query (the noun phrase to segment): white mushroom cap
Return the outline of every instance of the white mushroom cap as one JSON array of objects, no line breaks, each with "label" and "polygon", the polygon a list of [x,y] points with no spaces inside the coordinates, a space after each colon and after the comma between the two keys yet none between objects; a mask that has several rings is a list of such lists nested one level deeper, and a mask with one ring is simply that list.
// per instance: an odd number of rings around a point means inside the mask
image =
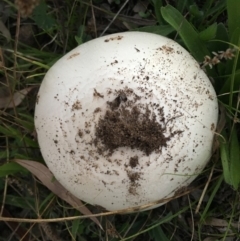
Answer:
[{"label": "white mushroom cap", "polygon": [[79,46],[67,54],[51,67],[41,85],[36,106],[35,122],[39,143],[44,160],[59,182],[74,195],[88,203],[101,206],[108,210],[115,210],[135,207],[147,204],[165,198],[173,196],[176,191],[188,185],[202,170],[210,159],[213,138],[218,116],[218,106],[215,92],[209,80],[198,64],[189,53],[173,40],[154,34],[138,32],[128,32],[106,36],[90,41]]}]

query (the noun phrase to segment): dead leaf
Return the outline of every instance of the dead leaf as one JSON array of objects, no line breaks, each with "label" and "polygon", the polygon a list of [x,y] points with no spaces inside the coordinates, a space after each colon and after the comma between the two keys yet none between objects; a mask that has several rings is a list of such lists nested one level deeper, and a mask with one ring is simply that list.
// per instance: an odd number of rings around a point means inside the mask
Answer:
[{"label": "dead leaf", "polygon": [[[92,214],[86,206],[77,198],[68,191],[55,179],[53,175],[47,167],[42,164],[38,162],[28,160],[24,160],[16,159],[14,161],[24,167],[39,179],[42,183],[44,185],[56,195],[68,203],[73,207],[78,210],[83,214],[86,215],[90,215]],[[102,227],[100,223],[96,217],[91,217],[92,221],[94,221],[102,230]]]},{"label": "dead leaf", "polygon": [[[206,225],[218,227],[228,227],[229,223],[225,220],[216,218],[208,218],[208,220],[207,218],[203,224]],[[239,228],[240,224],[238,223],[231,223],[231,226],[235,228]]]},{"label": "dead leaf", "polygon": [[[224,238],[225,239],[216,239],[216,237],[212,236],[214,237],[207,237],[202,241],[215,241],[219,240],[230,241],[236,241],[235,235],[232,235],[232,236],[228,233],[229,236]],[[223,233],[224,233],[227,231],[225,230]]]},{"label": "dead leaf", "polygon": [[216,241],[216,237],[208,237],[203,240],[204,241]]},{"label": "dead leaf", "polygon": [[146,11],[149,4],[149,1],[138,1],[134,6],[132,10],[136,13],[143,12],[145,12]]},{"label": "dead leaf", "polygon": [[8,96],[4,97],[0,97],[0,109],[7,108],[13,108],[21,104],[21,103],[25,97],[33,88],[34,87],[30,87],[26,88],[14,93],[13,96],[14,97]]},{"label": "dead leaf", "polygon": [[10,42],[11,38],[11,36],[10,32],[5,25],[1,19],[0,22],[0,31],[5,38],[6,38],[7,42]]}]

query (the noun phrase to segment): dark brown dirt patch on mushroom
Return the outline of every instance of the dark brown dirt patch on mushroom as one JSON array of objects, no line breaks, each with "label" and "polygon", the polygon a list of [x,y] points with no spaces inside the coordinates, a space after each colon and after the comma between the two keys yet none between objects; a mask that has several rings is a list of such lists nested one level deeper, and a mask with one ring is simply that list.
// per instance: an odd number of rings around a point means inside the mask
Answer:
[{"label": "dark brown dirt patch on mushroom", "polygon": [[131,183],[134,183],[138,181],[140,177],[140,174],[137,172],[128,172],[128,176],[130,180]]},{"label": "dark brown dirt patch on mushroom", "polygon": [[121,102],[126,102],[127,100],[126,94],[124,92],[120,92],[116,98],[112,101],[111,102],[107,102],[107,103],[111,109],[112,110],[114,111],[115,110],[120,107]]},{"label": "dark brown dirt patch on mushroom", "polygon": [[82,106],[80,101],[78,100],[74,102],[72,106],[72,111],[77,110],[78,110],[82,109]]},{"label": "dark brown dirt patch on mushroom", "polygon": [[138,160],[138,156],[133,156],[135,157],[131,157],[129,161],[129,164],[131,168],[132,168],[136,167],[139,163]]},{"label": "dark brown dirt patch on mushroom", "polygon": [[[129,147],[133,149],[137,149],[143,151],[146,155],[150,155],[153,151],[160,152],[162,148],[167,146],[167,142],[174,136],[181,133],[183,131],[170,131],[172,132],[169,136],[165,136],[166,127],[171,120],[178,117],[173,117],[169,120],[165,120],[164,112],[164,108],[160,107],[158,103],[151,103],[151,105],[144,105],[140,103],[136,103],[142,98],[137,95],[130,89],[126,89],[124,90],[120,90],[116,93],[116,97],[111,101],[106,102],[108,109],[103,117],[100,118],[96,127],[95,137],[94,142],[95,146],[99,147],[99,143],[101,143],[101,151],[108,151],[110,155],[114,152],[114,150],[120,147]],[[133,161],[130,165],[132,167],[138,163]],[[154,107],[155,108],[154,112],[149,109]],[[130,100],[129,96],[133,96],[133,100]]]},{"label": "dark brown dirt patch on mushroom", "polygon": [[131,186],[128,188],[128,192],[133,195],[138,195],[136,188],[137,187]]},{"label": "dark brown dirt patch on mushroom", "polygon": [[165,126],[160,124],[156,119],[156,115],[149,110],[147,105],[145,108],[145,112],[140,111],[139,107],[135,105],[131,108],[128,106],[122,105],[119,107],[122,102],[126,102],[127,98],[120,94],[116,99],[111,102],[109,111],[107,109],[105,116],[99,120],[98,125],[96,128],[96,134],[95,145],[100,140],[107,150],[111,153],[118,147],[129,147],[138,149],[146,153],[146,155],[150,155],[154,151],[159,151],[162,147],[167,145],[167,141],[170,140],[170,137],[164,137]]},{"label": "dark brown dirt patch on mushroom", "polygon": [[143,173],[137,172],[127,171],[127,174],[130,181],[130,185],[128,189],[128,192],[133,195],[138,195],[138,194],[137,190],[140,185],[138,182],[141,177],[141,174]]}]

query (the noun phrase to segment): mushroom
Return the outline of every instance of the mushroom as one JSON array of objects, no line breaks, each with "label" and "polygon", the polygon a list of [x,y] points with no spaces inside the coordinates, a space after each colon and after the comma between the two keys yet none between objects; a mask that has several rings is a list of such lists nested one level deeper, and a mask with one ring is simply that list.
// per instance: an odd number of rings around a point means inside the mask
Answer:
[{"label": "mushroom", "polygon": [[[125,32],[102,37],[92,40],[77,47],[68,53],[55,63],[47,73],[42,83],[38,94],[35,113],[35,124],[42,155],[46,163],[58,181],[69,191],[77,197],[89,204],[101,206],[107,210],[116,210],[139,207],[171,197],[179,190],[189,185],[201,172],[211,157],[211,149],[218,116],[218,106],[216,94],[210,81],[199,65],[187,51],[173,40],[154,34],[138,32]],[[161,205],[156,203],[149,208]]]}]

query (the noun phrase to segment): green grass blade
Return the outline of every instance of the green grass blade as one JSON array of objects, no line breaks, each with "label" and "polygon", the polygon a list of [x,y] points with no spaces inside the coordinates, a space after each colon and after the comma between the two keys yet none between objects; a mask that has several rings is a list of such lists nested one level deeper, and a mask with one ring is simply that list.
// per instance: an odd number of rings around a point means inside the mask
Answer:
[{"label": "green grass blade", "polygon": [[240,146],[238,141],[237,132],[235,128],[234,128],[232,132],[230,143],[230,170],[232,181],[232,185],[235,190],[237,190],[239,186],[240,180],[240,152],[239,150]]},{"label": "green grass blade", "polygon": [[[34,212],[35,210],[35,206],[34,199],[33,197],[29,197],[23,196],[25,197],[20,197],[9,194],[6,196],[5,203],[5,204],[10,206],[12,207],[16,207],[29,210],[32,209]],[[1,200],[3,200],[3,198],[4,197],[0,196]]]},{"label": "green grass blade", "polygon": [[207,2],[206,0],[202,8],[205,13],[208,13],[209,9],[211,9],[211,5],[212,5],[214,0],[208,0]]},{"label": "green grass blade", "polygon": [[0,124],[0,133],[4,134],[6,136],[16,138],[21,138],[22,135],[20,131],[8,125],[2,126]]},{"label": "green grass blade", "polygon": [[228,25],[230,37],[232,37],[236,29],[239,28],[240,24],[239,9],[240,11],[240,1],[238,0],[228,0],[226,1],[227,7],[228,21]]},{"label": "green grass blade", "polygon": [[[164,223],[170,222],[172,219],[176,217],[182,213],[186,212],[189,208],[189,206],[186,206],[176,213],[175,214],[169,213],[159,221],[155,223],[155,224],[151,226],[146,229],[139,232],[138,231],[138,235],[143,233],[148,232],[152,229],[159,226],[160,225]],[[132,235],[121,240],[122,241],[131,240],[136,237],[136,233],[135,235]]]},{"label": "green grass blade", "polygon": [[175,31],[173,27],[169,25],[160,25],[155,26],[146,26],[134,29],[134,31],[137,31],[146,32],[158,34],[164,36],[166,36]]},{"label": "green grass blade", "polygon": [[[73,237],[75,241],[77,238],[78,233],[79,235],[79,228],[82,221],[83,220],[77,219],[75,220],[73,220],[72,224],[71,233],[72,239]],[[79,213],[76,213],[76,215],[79,215]]]},{"label": "green grass blade", "polygon": [[45,197],[41,202],[40,204],[39,202],[39,212],[42,213],[43,213],[46,208],[47,205],[48,207],[49,203],[51,203],[53,198],[54,200],[56,197],[54,193],[51,193]]},{"label": "green grass blade", "polygon": [[231,179],[229,167],[230,163],[229,162],[229,151],[227,143],[223,143],[221,140],[220,145],[220,152],[222,164],[223,170],[223,174],[225,182],[229,184],[230,186],[231,184]]},{"label": "green grass blade", "polygon": [[214,198],[221,185],[224,178],[223,175],[222,175],[217,181],[213,190],[209,198],[206,206],[201,216],[200,222],[201,224],[202,220],[203,222],[207,214],[211,204],[212,204]]},{"label": "green grass blade", "polygon": [[[220,93],[229,93],[229,98],[228,103],[229,109],[234,108],[235,106],[234,96],[234,92],[238,92],[240,84],[240,77],[238,74],[239,70],[240,72],[239,65],[239,50],[238,50],[236,51],[235,52],[235,56],[233,60],[229,60],[226,64],[225,71],[225,73],[229,75],[229,77],[225,82],[221,89]],[[235,46],[239,46],[240,44],[240,27],[236,29],[231,39],[231,43],[237,45]]]},{"label": "green grass blade", "polygon": [[186,0],[180,0],[176,2],[176,7],[179,12],[184,12],[185,8],[187,7],[188,1]]},{"label": "green grass blade", "polygon": [[158,22],[160,25],[164,23],[163,17],[162,16],[160,10],[163,4],[162,5],[162,0],[153,0],[154,8],[156,17],[158,21]]},{"label": "green grass blade", "polygon": [[[239,89],[240,79],[240,78],[235,76],[235,72],[238,70],[237,68],[239,60],[239,51],[237,51],[235,55],[235,58],[232,66],[232,74],[230,78],[230,89],[229,102],[229,106],[232,107],[233,107],[233,92],[235,88]],[[240,43],[240,27],[239,27],[234,30],[233,38],[231,39],[231,43],[236,43],[238,47]],[[231,69],[231,66],[229,66],[230,67]]]},{"label": "green grass blade", "polygon": [[[217,18],[221,15],[221,13],[225,11],[226,7],[226,0],[222,0],[217,3],[216,5],[215,1],[216,2],[215,0],[211,0],[210,5],[208,5],[206,10],[203,9],[205,14],[204,15],[204,19],[208,19],[208,23],[210,24],[216,22]],[[210,2],[210,1],[205,1],[208,3]]]},{"label": "green grass blade", "polygon": [[162,7],[161,10],[162,15],[166,22],[168,22],[179,34],[187,47],[196,60],[201,61],[205,58],[203,57],[210,54],[206,47],[204,43],[200,38],[199,35],[193,27],[184,17],[178,10],[173,7],[169,5],[165,6],[167,7]]},{"label": "green grass blade", "polygon": [[161,227],[162,226],[158,226],[153,229],[149,231],[150,236],[151,236],[154,241],[160,241],[158,240],[165,241],[170,241],[166,236]]}]

